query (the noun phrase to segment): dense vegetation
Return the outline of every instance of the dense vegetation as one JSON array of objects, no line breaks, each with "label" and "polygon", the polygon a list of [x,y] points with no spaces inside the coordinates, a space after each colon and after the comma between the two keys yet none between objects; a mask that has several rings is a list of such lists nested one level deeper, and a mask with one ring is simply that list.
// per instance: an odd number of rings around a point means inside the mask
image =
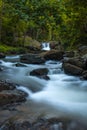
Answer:
[{"label": "dense vegetation", "polygon": [[69,46],[71,48],[74,46],[79,46],[77,45],[84,44],[84,46],[87,42],[87,1],[83,0],[0,0],[0,44],[3,45],[18,47],[18,46],[22,46],[22,47],[29,43],[29,38],[33,37],[31,38],[41,41],[60,40],[65,46]]}]

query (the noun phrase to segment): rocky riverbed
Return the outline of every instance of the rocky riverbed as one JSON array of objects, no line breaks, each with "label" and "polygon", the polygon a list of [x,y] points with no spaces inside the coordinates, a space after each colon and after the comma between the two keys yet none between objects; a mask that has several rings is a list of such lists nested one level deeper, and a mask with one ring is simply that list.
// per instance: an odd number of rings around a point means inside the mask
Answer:
[{"label": "rocky riverbed", "polygon": [[[78,120],[71,115],[72,116],[71,118],[69,114],[68,113],[66,117],[63,110],[62,113],[64,114],[60,117],[58,111],[53,106],[46,102],[44,104],[44,100],[40,101],[41,102],[32,100],[31,96],[26,92],[29,90],[18,89],[18,86],[20,89],[20,85],[22,85],[26,87],[34,86],[37,87],[36,84],[41,86],[40,80],[42,83],[43,81],[43,85],[51,84],[49,86],[53,85],[49,82],[52,80],[53,82],[54,78],[55,77],[51,77],[50,73],[52,70],[55,74],[55,72],[59,75],[61,71],[67,73],[65,74],[76,76],[75,78],[69,79],[65,79],[60,83],[64,82],[64,84],[69,81],[69,82],[77,80],[77,82],[73,83],[73,87],[76,87],[75,84],[81,81],[82,85],[87,79],[87,54],[86,47],[81,47],[83,48],[79,48],[77,52],[66,52],[63,50],[50,50],[46,52],[41,52],[37,54],[28,54],[22,55],[16,58],[10,58],[8,61],[8,57],[6,60],[5,55],[1,53],[0,58],[5,58],[4,61],[5,61],[4,63],[1,59],[0,66],[0,73],[2,76],[0,82],[0,124],[1,130],[86,130],[87,128],[85,121]],[[55,61],[49,64],[45,65],[44,65],[47,60],[54,60]],[[57,66],[61,63],[57,64],[57,62],[60,62],[64,64],[60,67]],[[35,83],[32,86],[31,82],[32,80],[33,83],[33,79]],[[55,88],[57,81],[54,82],[53,83]],[[41,91],[43,89],[37,89],[37,91]],[[38,95],[39,92],[38,92],[33,96]],[[20,76],[19,80],[16,76]],[[85,92],[86,90],[87,84],[86,86],[85,84]],[[48,102],[50,98],[50,96],[49,95],[48,98]],[[24,81],[24,78],[26,78],[28,79],[26,80]],[[60,77],[64,74],[62,74],[58,77]],[[27,78],[30,75],[30,79]],[[75,79],[79,77],[79,80]],[[70,112],[70,108],[67,107]],[[79,90],[81,88],[78,88],[78,92]],[[43,93],[45,91],[42,91],[42,95]],[[49,93],[45,96],[45,99],[46,97]],[[86,98],[84,102],[85,104],[86,100]],[[85,105],[82,107],[85,108]],[[74,107],[75,111],[77,110]],[[5,73],[5,77],[3,76]],[[66,106],[64,109],[66,110]],[[59,90],[57,91],[60,91],[60,87]],[[78,94],[77,92],[76,97]],[[80,119],[81,117],[78,116]],[[7,62],[10,61],[10,63]],[[38,97],[35,98],[38,99]],[[19,81],[20,78],[20,83]],[[28,82],[27,84],[25,83]],[[68,89],[67,92],[69,91]]]}]

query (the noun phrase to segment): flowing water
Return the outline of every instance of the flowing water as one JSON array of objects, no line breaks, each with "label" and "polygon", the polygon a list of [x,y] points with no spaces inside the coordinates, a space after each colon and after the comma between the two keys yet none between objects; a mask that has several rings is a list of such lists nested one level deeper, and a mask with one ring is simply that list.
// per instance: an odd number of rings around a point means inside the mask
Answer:
[{"label": "flowing water", "polygon": [[[33,101],[37,104],[41,104],[42,109],[40,110],[45,111],[46,116],[52,117],[56,117],[61,118],[61,117],[79,121],[85,125],[87,125],[87,81],[83,81],[79,79],[79,77],[65,75],[62,69],[62,64],[61,62],[51,61],[46,62],[44,65],[38,65],[26,64],[26,67],[17,67],[15,66],[15,62],[0,61],[0,64],[3,69],[4,70],[0,72],[0,79],[5,79],[14,83],[16,83],[22,85],[17,88],[20,89],[28,93],[29,95],[27,98],[27,100],[31,100]],[[48,77],[49,75],[50,79],[51,80],[47,81],[33,76],[30,76],[30,71],[37,68],[43,68],[45,67],[49,69]],[[58,130],[58,124],[55,124],[54,126],[55,130]],[[12,57],[15,58],[19,58],[17,57]],[[8,58],[9,57],[5,58],[8,59]],[[70,128],[69,130],[71,130]]]},{"label": "flowing water", "polygon": [[46,51],[50,50],[50,44],[46,42],[42,43],[42,50],[46,50]]}]

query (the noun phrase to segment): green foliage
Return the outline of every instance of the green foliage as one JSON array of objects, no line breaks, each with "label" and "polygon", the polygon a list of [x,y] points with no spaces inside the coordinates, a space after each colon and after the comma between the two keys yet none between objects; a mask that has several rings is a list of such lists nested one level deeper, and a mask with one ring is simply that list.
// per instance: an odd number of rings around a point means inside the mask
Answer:
[{"label": "green foliage", "polygon": [[5,0],[1,0],[0,3],[0,41],[6,45],[14,46],[25,46],[26,44],[29,45],[29,39],[27,38],[31,37],[34,39],[41,41],[59,40],[63,43],[65,47],[70,46],[68,47],[73,48],[73,46],[77,46],[80,44],[86,44],[87,42],[87,2],[86,2],[83,0],[82,1],[76,0],[32,0]]}]

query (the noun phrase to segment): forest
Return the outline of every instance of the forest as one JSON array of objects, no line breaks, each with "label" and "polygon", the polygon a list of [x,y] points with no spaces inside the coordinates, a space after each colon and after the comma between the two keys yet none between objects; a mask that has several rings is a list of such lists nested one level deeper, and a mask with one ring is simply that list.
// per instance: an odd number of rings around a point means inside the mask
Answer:
[{"label": "forest", "polygon": [[27,45],[29,45],[29,39],[34,39],[40,42],[45,41],[61,41],[61,42],[66,48],[71,49],[75,48],[81,45],[86,45],[87,43],[87,1],[83,0],[20,0],[0,0],[0,51],[4,51],[4,52],[9,49],[23,47]]}]

